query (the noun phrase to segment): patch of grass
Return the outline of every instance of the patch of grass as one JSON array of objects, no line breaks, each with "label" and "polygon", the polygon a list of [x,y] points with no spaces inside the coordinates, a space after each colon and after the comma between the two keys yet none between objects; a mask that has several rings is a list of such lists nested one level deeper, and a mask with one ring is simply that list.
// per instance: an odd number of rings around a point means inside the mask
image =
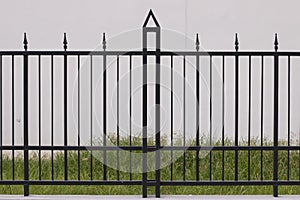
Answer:
[{"label": "patch of grass", "polygon": [[[200,180],[223,180],[234,180],[235,160],[235,151],[219,151],[213,150],[210,152],[200,151]],[[103,151],[92,151],[93,157],[90,151],[80,151],[80,158],[77,151],[68,151],[68,179],[71,180],[89,180],[103,180]],[[238,172],[239,180],[246,180],[250,177],[251,180],[272,180],[273,174],[273,151],[239,151],[238,157],[239,173]],[[54,186],[30,186],[30,194],[70,194],[119,195],[133,195],[141,194],[141,186],[60,186],[56,185]],[[161,186],[161,194],[184,195],[214,194],[225,195],[234,194],[238,195],[243,194],[272,194],[272,186],[183,186]],[[186,151],[184,155],[182,151],[173,151],[172,153],[176,160],[170,164],[164,165],[161,171],[161,180],[170,180],[171,176],[175,180],[196,180],[196,151]],[[52,160],[50,151],[43,151],[41,161],[39,161],[38,152],[30,151],[29,172],[30,180],[52,180]],[[289,151],[289,163],[290,167],[288,171],[288,151],[279,151],[278,170],[278,174],[279,180],[287,180],[289,170],[289,180],[299,180],[300,172],[299,164],[300,156],[300,151]],[[16,156],[13,160],[9,151],[3,151],[2,171],[3,175],[3,180],[23,180],[24,168],[22,151],[15,151]],[[107,158],[111,161],[107,169],[107,180],[116,180],[126,180],[130,179],[129,167],[130,153],[121,150],[119,154],[120,162],[120,168],[126,171],[117,172],[117,152],[113,151],[107,151]],[[64,180],[64,153],[59,151],[54,153],[53,162],[53,174],[54,180]],[[23,186],[6,186],[0,186],[0,194],[23,194]],[[139,171],[142,167],[142,157],[140,151],[131,151],[135,156],[131,157],[132,163],[132,167],[135,171]],[[300,194],[300,186],[279,186],[279,194]],[[170,163],[171,159],[171,151],[161,151],[161,157],[162,163]],[[155,155],[150,153],[149,158],[148,167],[154,169],[155,163]],[[132,180],[142,180],[141,173],[132,173]],[[137,146],[141,146],[141,138],[135,138],[132,145]],[[120,145],[129,145],[129,140],[126,138],[121,138]],[[250,146],[256,146],[260,145],[259,140],[253,139]],[[155,179],[155,172],[148,172],[148,179]],[[111,145],[115,144],[116,139],[113,135],[109,137]],[[224,146],[232,146],[233,142],[227,139]],[[154,187],[149,187],[149,194],[154,194]],[[166,139],[162,138],[162,146],[167,144]],[[212,145],[219,146],[223,143],[218,141]],[[206,140],[202,138],[200,144],[207,144]],[[272,144],[264,141],[264,146],[269,146]],[[154,146],[154,141],[150,139],[149,144]],[[14,174],[12,174],[13,161],[14,159]],[[80,161],[80,168],[78,171],[78,161]],[[247,146],[243,141],[240,145]],[[180,139],[175,143],[180,145]],[[279,145],[286,145],[283,141]],[[224,173],[223,170],[223,158],[224,160]],[[192,141],[191,146],[196,145]],[[41,168],[39,168],[39,162],[41,162]],[[171,175],[171,164],[173,172]],[[263,156],[262,162],[260,157]],[[249,168],[250,174],[247,173]],[[182,165],[185,161],[186,165]],[[210,159],[212,163],[210,166]]]}]

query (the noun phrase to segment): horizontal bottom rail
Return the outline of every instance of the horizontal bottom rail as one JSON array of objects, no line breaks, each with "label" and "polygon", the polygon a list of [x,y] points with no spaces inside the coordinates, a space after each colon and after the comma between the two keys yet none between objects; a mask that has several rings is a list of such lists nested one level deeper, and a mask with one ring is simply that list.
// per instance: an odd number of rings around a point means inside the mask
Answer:
[{"label": "horizontal bottom rail", "polygon": [[[206,185],[213,186],[243,186],[268,185],[272,186],[273,184],[291,186],[296,185],[300,185],[300,180],[284,181],[285,180],[279,181],[274,181],[270,180],[262,181],[249,181],[243,180],[237,181],[231,180],[233,181],[160,181],[160,186],[208,186]],[[4,180],[0,181],[0,185],[22,185],[26,184],[33,185],[142,185],[142,180],[133,180],[131,181],[127,180],[121,181],[123,180],[117,181],[112,180],[104,181],[83,181],[69,180],[71,181],[65,180],[32,180],[28,181],[18,180]],[[151,180],[146,184],[149,186],[154,186],[156,182]]]},{"label": "horizontal bottom rail", "polygon": [[121,181],[123,180],[117,181],[112,180],[110,181],[99,181],[97,180],[93,181],[85,180],[79,181],[73,180],[75,181],[67,180],[31,180],[27,181],[21,180],[2,180],[4,181],[0,181],[0,185],[22,185],[26,184],[33,185],[142,185],[142,181],[137,180],[133,180],[131,181],[127,180]]},{"label": "horizontal bottom rail", "polygon": [[274,184],[279,185],[288,185],[286,186],[300,185],[300,179],[299,181],[295,180],[291,181],[275,181],[271,180],[261,181],[247,181],[242,180],[240,181],[161,181],[160,184],[162,186],[249,186],[268,185],[273,186]]}]

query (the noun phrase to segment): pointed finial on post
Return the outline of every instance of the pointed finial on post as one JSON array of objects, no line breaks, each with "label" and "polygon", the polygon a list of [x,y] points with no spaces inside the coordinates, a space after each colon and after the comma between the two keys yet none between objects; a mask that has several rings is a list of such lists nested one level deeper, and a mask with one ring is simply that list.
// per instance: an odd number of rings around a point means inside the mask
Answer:
[{"label": "pointed finial on post", "polygon": [[24,46],[24,50],[27,51],[28,47],[28,45],[27,36],[25,32],[24,34],[24,38],[23,42]]},{"label": "pointed finial on post", "polygon": [[275,52],[277,52],[279,43],[278,41],[278,37],[276,32],[275,34],[275,38],[274,45]]},{"label": "pointed finial on post", "polygon": [[238,51],[239,49],[239,44],[238,35],[239,34],[235,33],[235,50]]},{"label": "pointed finial on post", "polygon": [[106,40],[105,33],[103,33],[103,38],[102,43],[104,52],[106,49]]},{"label": "pointed finial on post", "polygon": [[199,47],[200,45],[198,33],[196,35],[196,44],[195,42],[196,46],[196,51],[198,52],[199,51]]},{"label": "pointed finial on post", "polygon": [[67,48],[67,43],[68,45],[66,33],[64,33],[63,46],[63,47],[66,52]]},{"label": "pointed finial on post", "polygon": [[154,15],[153,11],[152,10],[151,8],[150,10],[143,25],[144,28],[147,27],[148,23],[151,17],[155,25],[155,27],[160,27],[160,26],[155,16]]}]

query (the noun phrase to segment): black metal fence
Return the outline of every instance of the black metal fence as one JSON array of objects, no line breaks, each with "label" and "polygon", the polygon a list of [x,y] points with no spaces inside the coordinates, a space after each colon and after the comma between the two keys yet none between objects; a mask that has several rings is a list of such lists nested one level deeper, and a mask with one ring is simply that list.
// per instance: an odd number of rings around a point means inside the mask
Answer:
[{"label": "black metal fence", "polygon": [[[24,195],[29,196],[29,185],[141,185],[143,197],[147,197],[147,190],[148,186],[155,186],[155,197],[160,197],[160,186],[215,186],[264,185],[273,186],[273,195],[278,197],[278,186],[285,185],[300,185],[300,180],[289,180],[290,168],[288,161],[287,180],[278,180],[278,151],[300,151],[300,146],[290,144],[290,61],[292,57],[300,57],[300,52],[278,52],[277,34],[275,38],[274,47],[275,51],[267,52],[240,52],[238,39],[236,34],[235,51],[215,51],[203,52],[198,50],[200,45],[198,35],[196,37],[196,51],[160,51],[160,27],[151,10],[143,27],[143,51],[106,51],[106,42],[105,35],[103,35],[103,51],[67,51],[67,40],[65,34],[63,43],[64,51],[28,51],[26,33],[24,37],[24,51],[0,51],[0,79],[1,83],[0,100],[1,112],[0,129],[0,185],[24,185]],[[225,59],[230,57],[235,59],[235,91],[235,120],[234,145],[225,145],[224,120],[224,99],[225,91],[222,87],[223,104],[222,123],[223,123],[221,145],[215,146],[211,144],[202,146],[200,142],[201,133],[197,126],[195,145],[189,146],[178,146],[173,144],[173,117],[174,113],[173,96],[171,94],[171,146],[161,146],[160,117],[160,112],[158,108],[155,113],[155,145],[148,145],[147,134],[147,128],[142,129],[142,145],[134,146],[131,142],[131,132],[129,145],[120,145],[119,127],[117,131],[117,142],[115,146],[107,145],[107,73],[106,69],[108,56],[113,56],[117,58],[117,82],[119,78],[119,57],[125,57],[129,59],[129,69],[132,70],[132,57],[142,58],[143,68],[142,85],[142,127],[147,127],[147,75],[148,65],[147,60],[148,56],[154,56],[156,64],[155,69],[155,104],[160,106],[160,84],[161,78],[160,69],[161,57],[170,58],[171,70],[173,70],[173,58],[178,57],[183,58],[183,76],[185,77],[185,69],[186,57],[193,57],[197,60],[195,73],[196,79],[196,96],[198,103],[196,107],[196,123],[200,122],[199,104],[201,92],[199,87],[200,75],[199,70],[201,57],[208,57],[210,61],[209,67],[211,72],[213,58],[218,57],[222,59],[222,80],[224,84]],[[101,145],[80,145],[80,135],[78,131],[78,145],[72,146],[68,143],[68,102],[68,76],[69,71],[68,60],[69,56],[78,57],[78,72],[80,68],[80,57],[85,56],[99,56],[103,58],[103,77],[102,81],[103,87],[103,118],[102,122],[104,132]],[[249,129],[248,145],[239,145],[239,68],[239,61],[241,57],[247,57],[249,61],[249,101],[251,102],[251,66],[252,57],[261,57],[261,85],[262,89],[261,94],[261,145],[253,146],[250,142],[251,134]],[[39,118],[39,145],[29,145],[28,139],[30,135],[28,124],[30,118],[29,109],[30,101],[29,88],[29,75],[30,67],[29,60],[30,56],[38,58],[38,68],[40,73],[41,65],[41,57],[50,57],[51,67],[51,118],[49,126],[51,129],[51,145],[42,145],[40,137],[43,135],[40,122],[41,114],[41,73],[38,74],[39,85],[38,102]],[[3,132],[4,111],[3,106],[3,78],[2,61],[3,57],[11,57],[12,61],[11,67],[14,71],[14,57],[22,57],[23,61],[23,101],[23,145],[14,145],[14,130],[12,127],[12,145],[3,145],[3,137],[9,137],[8,133]],[[118,175],[116,180],[108,180],[107,175],[107,151],[119,151],[120,149],[128,151],[142,151],[142,178],[137,180],[133,179],[131,170],[129,180],[120,180],[120,172],[117,168]],[[273,145],[269,146],[263,145],[263,86],[264,76],[263,72],[264,61],[267,57],[272,59],[274,67],[273,74],[266,74],[273,77],[274,100],[273,129]],[[53,138],[54,123],[53,96],[53,65],[55,57],[63,57],[63,87],[64,91],[63,122],[64,126],[63,137],[63,145],[54,145]],[[288,145],[278,145],[279,103],[279,57],[284,57],[288,59]],[[80,180],[80,151],[88,151],[99,151],[103,153],[102,180],[93,180],[92,174],[90,180]],[[170,167],[171,180],[161,177],[160,173],[161,151],[184,151],[183,170],[183,180],[173,180],[172,176],[174,168],[171,162]],[[214,180],[211,175],[209,180],[201,180],[200,155],[201,151],[210,151],[210,175],[212,171],[212,154],[216,151],[222,152],[221,166],[222,170],[222,179]],[[24,156],[24,180],[15,180],[14,175],[11,180],[4,180],[3,175],[7,169],[3,169],[3,151],[12,151],[12,174],[14,174],[14,151],[22,151]],[[250,151],[261,151],[261,175],[260,180],[251,180],[250,173]],[[50,180],[42,180],[41,175],[41,151],[50,151],[52,160],[52,175]],[[53,166],[54,151],[64,151],[64,180],[55,180]],[[68,167],[68,151],[78,151],[78,180],[69,180]],[[266,150],[273,153],[273,180],[263,180],[263,154]],[[185,153],[190,151],[195,153],[195,180],[185,180],[185,168],[186,164]],[[226,180],[224,169],[225,164],[224,155],[227,151],[234,152],[234,180]],[[248,180],[239,180],[239,151],[248,151]],[[39,167],[39,180],[31,180],[29,165],[30,151],[38,151]],[[155,180],[148,180],[147,153],[155,151]],[[148,32],[154,32],[156,36],[156,50],[152,51],[147,50],[147,36]],[[150,18],[154,19],[155,27],[146,27]],[[212,96],[210,96],[210,122],[212,119]],[[251,104],[249,102],[249,127],[251,123]],[[185,134],[185,115],[183,116],[183,134]],[[212,90],[213,81],[210,77],[210,90]],[[80,99],[80,87],[78,87],[78,102]],[[14,90],[14,77],[12,77],[12,90]],[[173,87],[173,78],[171,74],[171,90]],[[91,159],[91,174],[94,166]],[[14,124],[14,111],[12,111],[12,120]],[[130,113],[133,106],[130,100]],[[213,128],[210,124],[210,134]],[[12,110],[16,104],[12,103]],[[79,79],[80,82],[80,73],[78,73]],[[117,112],[119,116],[119,106]],[[120,100],[118,96],[117,103]]]}]

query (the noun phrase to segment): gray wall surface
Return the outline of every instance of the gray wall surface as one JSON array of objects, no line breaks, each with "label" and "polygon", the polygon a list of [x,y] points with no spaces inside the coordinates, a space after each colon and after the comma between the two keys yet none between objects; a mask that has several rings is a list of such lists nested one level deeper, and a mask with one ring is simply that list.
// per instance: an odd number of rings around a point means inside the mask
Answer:
[{"label": "gray wall surface", "polygon": [[[234,34],[239,32],[240,50],[264,50],[273,51],[274,32],[279,33],[279,50],[298,51],[300,43],[299,1],[293,0],[282,1],[276,0],[252,1],[180,0],[176,1],[142,0],[105,1],[91,0],[86,1],[72,0],[64,0],[40,1],[36,0],[20,1],[1,1],[0,12],[0,50],[22,50],[23,32],[28,32],[29,50],[62,50],[62,33],[67,32],[69,50],[86,50],[101,49],[102,33],[105,32],[107,36],[107,50],[141,50],[141,27],[150,8],[153,10],[162,28],[162,50],[194,50],[195,33],[199,33],[202,50],[234,50]],[[82,56],[81,61],[81,71],[82,75],[81,86],[82,93],[81,102],[81,130],[82,144],[87,144],[90,136],[90,58]],[[101,137],[102,133],[102,88],[102,58],[96,56],[93,60],[93,108],[93,137]],[[50,106],[50,58],[45,56],[42,61],[42,144],[50,144],[51,127]],[[77,57],[69,57],[69,64],[69,121],[69,144],[77,145]],[[3,124],[4,144],[11,144],[12,121],[11,116],[12,97],[11,92],[11,57],[3,57],[3,79],[4,97],[3,104]],[[62,57],[55,57],[55,109],[55,124],[54,135],[56,145],[63,144],[63,78]],[[300,83],[300,58],[292,58],[291,95],[291,126],[292,138],[296,143],[299,139],[300,105],[300,93],[297,87]],[[213,59],[213,106],[213,139],[219,139],[222,128],[221,118],[222,114],[221,99],[222,82],[221,77],[221,57]],[[252,113],[251,136],[260,137],[260,95],[261,57],[252,57]],[[264,133],[267,138],[272,139],[273,89],[273,58],[265,58],[264,113]],[[38,119],[37,56],[30,59],[30,144],[38,144]],[[230,58],[226,60],[225,133],[231,139],[234,134],[234,60]],[[195,138],[195,58],[187,58],[187,95],[191,96],[186,101],[187,133],[190,138]],[[248,58],[241,58],[240,71],[240,134],[243,139],[248,138]],[[201,135],[209,136],[209,57],[201,59]],[[14,123],[16,144],[22,144],[22,57],[15,57],[15,116]],[[139,87],[141,82],[141,59],[134,57],[133,62],[133,126],[133,134],[138,135],[141,131],[141,92]],[[163,85],[162,94],[162,133],[170,135],[170,80],[169,59],[163,57],[162,62]],[[128,58],[121,58],[120,81],[121,134],[128,135]],[[108,58],[109,67],[108,92],[108,132],[116,133],[116,79],[115,58]],[[283,57],[280,61],[280,139],[287,139],[287,59]],[[174,85],[175,101],[174,131],[182,134],[182,58],[176,58],[174,62],[176,72]],[[154,100],[149,101],[149,131],[154,129]],[[149,82],[154,81],[154,70],[149,66]],[[153,93],[149,92],[149,97],[153,100]],[[154,91],[152,86],[149,91]]]}]

